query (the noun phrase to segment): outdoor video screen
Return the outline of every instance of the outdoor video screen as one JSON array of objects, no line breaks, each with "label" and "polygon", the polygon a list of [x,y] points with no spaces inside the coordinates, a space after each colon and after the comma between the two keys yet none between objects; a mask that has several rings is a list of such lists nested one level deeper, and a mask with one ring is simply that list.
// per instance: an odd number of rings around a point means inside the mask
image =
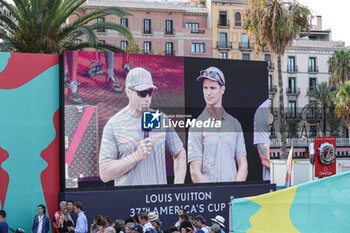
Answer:
[{"label": "outdoor video screen", "polygon": [[246,61],[149,55],[99,52],[67,51],[64,56],[65,66],[64,72],[65,122],[65,166],[66,188],[76,188],[94,186],[107,187],[203,183],[238,182],[269,180],[269,168],[266,164],[269,141],[267,75],[266,63]]}]

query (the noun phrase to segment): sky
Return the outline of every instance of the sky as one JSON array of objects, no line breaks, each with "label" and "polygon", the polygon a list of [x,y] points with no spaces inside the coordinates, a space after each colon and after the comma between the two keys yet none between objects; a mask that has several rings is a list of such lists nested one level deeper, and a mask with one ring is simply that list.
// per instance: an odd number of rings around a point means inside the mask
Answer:
[{"label": "sky", "polygon": [[332,29],[332,40],[341,40],[346,42],[346,46],[350,46],[350,0],[334,0],[330,1],[326,0],[297,0],[303,5],[309,7],[312,11],[312,15],[321,15],[322,19],[323,29]]}]

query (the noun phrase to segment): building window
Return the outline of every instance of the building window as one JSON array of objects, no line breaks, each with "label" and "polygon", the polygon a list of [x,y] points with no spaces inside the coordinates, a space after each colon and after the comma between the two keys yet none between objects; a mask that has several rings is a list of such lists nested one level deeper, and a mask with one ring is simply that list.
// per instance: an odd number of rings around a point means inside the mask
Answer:
[{"label": "building window", "polygon": [[199,28],[199,23],[186,23],[186,28],[191,28],[191,30],[192,28],[191,33],[199,33],[199,30],[195,30]]},{"label": "building window", "polygon": [[272,75],[268,75],[268,90],[271,91],[273,86],[273,76]]},{"label": "building window", "polygon": [[205,53],[205,44],[203,43],[192,43],[191,46],[191,53]]},{"label": "building window", "polygon": [[288,59],[287,71],[290,72],[296,72],[297,68],[296,70],[295,57],[296,56],[289,56]]},{"label": "building window", "polygon": [[292,94],[295,94],[296,92],[296,88],[295,77],[289,77],[288,88],[288,92]]},{"label": "building window", "polygon": [[106,41],[104,40],[99,40],[99,44],[102,45],[106,44]]},{"label": "building window", "polygon": [[151,19],[144,19],[144,34],[149,34],[153,33],[151,31]]},{"label": "building window", "polygon": [[152,49],[151,42],[149,41],[145,41],[144,44],[143,48],[143,52],[144,54],[148,54]]},{"label": "building window", "polygon": [[296,118],[296,101],[289,101],[288,104],[288,114],[290,118]]},{"label": "building window", "polygon": [[246,48],[246,49],[251,47],[250,44],[248,37],[245,33],[242,33],[241,36],[241,48]]},{"label": "building window", "polygon": [[218,26],[222,26],[224,27],[229,26],[229,24],[227,18],[227,11],[220,11],[219,13],[219,17]]},{"label": "building window", "polygon": [[316,89],[316,78],[310,78],[309,81],[309,91],[312,91]]},{"label": "building window", "polygon": [[123,26],[128,28],[128,18],[120,18],[120,24]]},{"label": "building window", "polygon": [[242,53],[242,60],[250,60],[250,54],[248,53]]},{"label": "building window", "polygon": [[267,67],[269,70],[272,69],[271,55],[269,54],[265,54],[264,57],[264,59],[267,63]]},{"label": "building window", "polygon": [[236,12],[234,15],[235,21],[235,27],[241,27],[242,26],[241,13],[240,12]]},{"label": "building window", "polygon": [[121,41],[120,49],[121,48],[123,50],[125,50],[128,44],[128,41]]},{"label": "building window", "polygon": [[76,45],[80,44],[81,42],[81,40],[79,39],[74,39],[74,40],[73,44]]},{"label": "building window", "polygon": [[308,72],[318,72],[317,70],[316,61],[316,57],[310,57],[309,59]]},{"label": "building window", "polygon": [[174,47],[173,42],[166,42],[165,45],[165,55],[173,56],[175,55],[174,52]]},{"label": "building window", "polygon": [[186,28],[199,28],[199,23],[186,23]]},{"label": "building window", "polygon": [[165,20],[165,34],[169,34],[170,35],[174,34],[173,31],[173,20]]},{"label": "building window", "polygon": [[[97,18],[97,22],[98,24],[103,23],[105,22],[105,18],[103,17],[99,18]],[[105,32],[105,29],[103,28],[99,28],[98,27],[97,32]]]},{"label": "building window", "polygon": [[228,53],[226,52],[220,52],[219,54],[219,58],[223,59],[227,59],[228,57]]},{"label": "building window", "polygon": [[219,35],[219,48],[228,48],[227,37],[227,33],[225,32],[220,32]]}]

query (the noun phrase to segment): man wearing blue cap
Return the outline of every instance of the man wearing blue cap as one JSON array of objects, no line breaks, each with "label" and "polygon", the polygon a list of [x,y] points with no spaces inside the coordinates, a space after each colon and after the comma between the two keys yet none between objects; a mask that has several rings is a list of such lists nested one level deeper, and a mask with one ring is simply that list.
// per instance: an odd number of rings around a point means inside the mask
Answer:
[{"label": "man wearing blue cap", "polygon": [[[125,91],[129,101],[127,106],[110,118],[104,128],[101,143],[99,157],[99,170],[102,181],[107,182],[114,179],[115,186],[167,184],[167,180],[165,162],[165,147],[169,151],[173,158],[174,162],[175,183],[184,183],[186,171],[186,153],[179,137],[173,128],[155,130],[145,133],[141,126],[141,121],[143,113],[150,110],[152,96],[157,87],[153,84],[153,80],[150,72],[140,67],[133,69],[128,73],[125,84]],[[162,115],[158,110],[156,114]]]},{"label": "man wearing blue cap", "polygon": [[206,104],[206,107],[197,120],[205,121],[212,118],[221,121],[221,127],[208,129],[202,128],[191,128],[189,132],[188,145],[188,163],[190,164],[191,178],[194,183],[215,182],[222,182],[245,181],[248,173],[248,168],[245,144],[242,128],[238,120],[226,112],[222,105],[222,97],[225,91],[225,78],[222,72],[217,67],[210,67],[205,70],[201,71],[197,81],[203,83],[203,93]]}]

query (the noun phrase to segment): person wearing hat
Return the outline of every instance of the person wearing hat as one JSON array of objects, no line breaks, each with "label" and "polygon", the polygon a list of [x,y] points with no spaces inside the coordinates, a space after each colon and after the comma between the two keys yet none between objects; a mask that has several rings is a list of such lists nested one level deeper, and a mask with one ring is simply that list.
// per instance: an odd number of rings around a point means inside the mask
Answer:
[{"label": "person wearing hat", "polygon": [[[145,111],[153,111],[150,108],[153,93],[158,89],[153,83],[153,80],[150,72],[140,67],[131,70],[128,74],[125,83],[125,92],[129,100],[128,105],[109,119],[103,131],[99,156],[99,170],[102,181],[107,182],[114,179],[114,186],[167,184],[165,160],[165,149],[167,149],[173,157],[174,163],[175,183],[184,183],[186,171],[186,153],[179,137],[173,128],[159,129],[155,129],[147,132],[142,130],[141,123],[142,116]],[[166,116],[157,110],[152,114],[155,119]]]},{"label": "person wearing hat", "polygon": [[[215,233],[222,232],[220,233],[225,233],[222,228],[224,228],[225,227],[224,222],[225,222],[225,218],[221,217],[223,216],[217,215],[216,217],[211,219],[212,220],[212,224],[213,224],[211,228],[211,231],[214,231]],[[219,231],[218,229],[219,226]]]},{"label": "person wearing hat", "polygon": [[161,222],[159,221],[159,217],[155,212],[152,212],[148,213],[148,221],[152,224],[153,228],[156,233],[162,233],[162,230],[160,229],[161,225]]},{"label": "person wearing hat", "polygon": [[197,128],[193,127],[189,129],[188,146],[188,163],[190,164],[191,178],[194,183],[217,182],[245,181],[248,173],[248,165],[246,155],[245,143],[241,125],[238,120],[226,112],[223,107],[222,102],[226,87],[224,74],[217,67],[211,67],[201,71],[197,81],[202,82],[204,99],[206,103],[206,107],[197,120],[205,121],[209,119],[214,119],[221,122],[221,127],[217,128]]}]

